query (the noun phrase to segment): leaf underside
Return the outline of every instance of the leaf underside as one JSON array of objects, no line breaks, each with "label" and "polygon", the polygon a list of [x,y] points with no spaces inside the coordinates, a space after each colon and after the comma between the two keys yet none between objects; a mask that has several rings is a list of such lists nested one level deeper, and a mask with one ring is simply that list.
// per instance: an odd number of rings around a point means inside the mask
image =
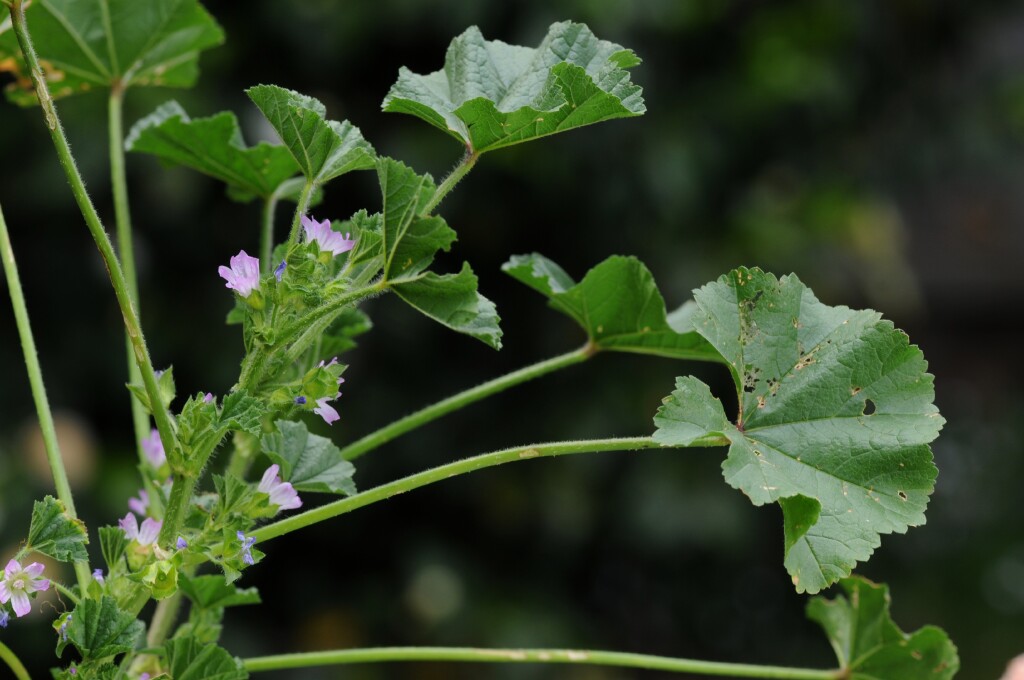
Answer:
[{"label": "leaf underside", "polygon": [[612,256],[590,270],[578,284],[556,263],[537,253],[527,255],[514,256],[501,268],[509,275],[547,297],[551,307],[569,316],[583,328],[591,342],[599,349],[647,354],[683,359],[721,361],[721,356],[705,339],[675,313],[675,319],[670,320],[662,297],[649,270],[636,257]]},{"label": "leaf underside", "polygon": [[807,616],[821,625],[828,636],[842,668],[851,680],[947,680],[954,677],[960,666],[957,650],[943,630],[928,625],[908,636],[892,620],[889,612],[891,601],[887,586],[873,583],[860,577],[842,579],[841,586],[846,594],[831,600],[816,596],[807,604]]},{"label": "leaf underside", "polygon": [[[125,88],[143,86],[191,87],[197,79],[199,52],[223,43],[224,32],[200,3],[195,0],[35,0],[28,6],[26,17],[32,32],[35,47],[53,98],[59,98],[117,84]],[[8,98],[21,105],[36,105],[37,99],[27,74],[22,73],[20,50],[12,30],[0,35],[0,70],[11,70],[17,79],[7,89]]]},{"label": "leaf underside", "polygon": [[880,543],[880,534],[903,532],[925,522],[924,512],[937,475],[928,444],[937,436],[944,422],[934,405],[933,381],[921,351],[878,313],[823,305],[794,275],[778,279],[757,269],[739,269],[696,291],[692,325],[723,355],[734,377],[740,408],[736,423],[728,422],[721,405],[699,381],[689,379],[667,399],[657,414],[655,439],[668,445],[686,445],[685,436],[693,436],[693,411],[705,413],[706,434],[723,433],[732,443],[722,467],[726,482],[745,493],[756,506],[778,501],[784,513],[785,564],[798,591],[814,593],[848,575],[856,563],[867,559]]},{"label": "leaf underside", "polygon": [[382,105],[385,111],[412,114],[456,138],[474,152],[481,153],[606,120],[638,116],[646,112],[640,87],[632,83],[627,70],[641,61],[631,50],[598,38],[583,24],[564,22],[553,24],[537,49],[485,40],[477,27],[472,27],[453,40],[447,51],[444,69],[427,75],[416,74],[403,67]]}]

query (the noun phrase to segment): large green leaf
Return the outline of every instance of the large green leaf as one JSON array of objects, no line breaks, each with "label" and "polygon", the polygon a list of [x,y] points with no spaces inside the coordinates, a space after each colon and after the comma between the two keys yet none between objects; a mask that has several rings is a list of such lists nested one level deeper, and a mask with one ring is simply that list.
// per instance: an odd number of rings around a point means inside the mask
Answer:
[{"label": "large green leaf", "polygon": [[135,124],[125,142],[127,150],[152,154],[165,163],[183,165],[225,182],[228,186],[230,195],[238,200],[248,200],[255,197],[266,198],[280,191],[282,184],[301,171],[287,148],[262,142],[252,147],[246,147],[234,113],[223,112],[211,117],[193,120],[177,102],[169,101]]},{"label": "large green leaf", "polygon": [[89,542],[85,526],[81,520],[71,517],[66,511],[64,504],[51,496],[46,496],[43,500],[34,502],[26,548],[64,562],[87,559],[88,555],[85,546]]},{"label": "large green leaf", "polygon": [[190,635],[169,640],[164,646],[170,677],[174,680],[244,680],[249,677],[240,660],[231,656],[227,651],[215,644],[201,642]]},{"label": "large green leaf", "polygon": [[685,445],[697,422],[710,434],[723,433],[732,443],[722,469],[727,482],[747,495],[756,506],[778,501],[784,512],[786,566],[798,591],[816,592],[850,573],[855,564],[868,558],[880,542],[880,536],[925,523],[924,512],[937,475],[929,446],[944,422],[933,403],[934,388],[921,351],[876,312],[825,306],[793,275],[780,279],[756,269],[738,269],[695,292],[694,326],[726,359],[734,377],[740,406],[735,424],[728,422],[721,405],[704,386],[692,379],[666,399],[657,416],[655,440],[671,445]]},{"label": "large green leaf", "polygon": [[[223,31],[197,0],[34,0],[27,11],[27,18],[37,53],[46,73],[52,96],[58,98],[116,84],[122,87],[149,86],[191,87],[197,79],[199,52],[224,42]],[[8,91],[9,98],[22,105],[35,104],[36,98],[29,81],[20,74],[20,51],[12,30],[0,35],[0,67],[14,70],[19,77]]]},{"label": "large green leaf", "polygon": [[375,154],[373,148],[363,137],[360,130],[347,121],[341,122],[326,119],[326,109],[320,101],[293,91],[271,85],[258,85],[245,91],[274,128],[305,175],[319,185],[350,171],[375,168]]},{"label": "large green leaf", "polygon": [[350,495],[357,491],[352,477],[355,471],[354,466],[343,458],[340,451],[329,439],[310,434],[304,423],[279,420],[276,424],[278,431],[262,436],[262,450],[272,461],[280,466],[282,478],[292,484],[294,488],[300,491],[335,493]]},{"label": "large green leaf", "polygon": [[133,650],[140,641],[145,630],[145,625],[131,614],[120,609],[114,599],[104,595],[100,600],[84,599],[73,609],[66,631],[66,637],[61,636],[56,650],[59,656],[68,643],[74,645],[84,658],[98,659]]},{"label": "large green leaf", "polygon": [[886,585],[873,583],[859,576],[841,580],[841,585],[848,597],[839,595],[833,600],[815,596],[807,605],[807,616],[822,626],[830,640],[846,678],[853,680],[947,680],[954,677],[960,666],[957,650],[944,631],[932,626],[926,626],[909,635],[900,630],[890,617],[891,599]]},{"label": "large green leaf", "polygon": [[573,318],[586,332],[593,345],[599,349],[649,354],[685,359],[721,361],[721,356],[705,339],[695,332],[687,319],[674,312],[671,321],[666,314],[665,304],[650,272],[637,258],[613,256],[591,269],[580,283],[576,284],[558,264],[534,252],[528,255],[514,256],[502,267],[503,271],[547,297],[551,306]]},{"label": "large green leaf", "polygon": [[632,83],[626,70],[641,61],[631,50],[598,38],[583,24],[563,22],[552,25],[540,46],[534,49],[484,39],[478,28],[472,27],[451,42],[442,70],[426,75],[415,74],[403,67],[396,82],[383,102],[383,110],[412,114],[455,137],[476,153],[484,152],[601,121],[641,115],[646,111],[639,86]]},{"label": "large green leaf", "polygon": [[464,263],[462,271],[457,274],[438,275],[430,271],[412,280],[393,284],[392,289],[403,300],[426,315],[451,329],[479,339],[495,349],[501,349],[501,331],[495,305],[477,291],[477,278],[468,263]]}]

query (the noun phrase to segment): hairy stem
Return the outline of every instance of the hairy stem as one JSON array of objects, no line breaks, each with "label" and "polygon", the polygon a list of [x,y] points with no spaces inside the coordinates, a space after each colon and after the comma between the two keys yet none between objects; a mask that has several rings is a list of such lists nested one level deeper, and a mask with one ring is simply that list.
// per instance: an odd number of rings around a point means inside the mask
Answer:
[{"label": "hairy stem", "polygon": [[659,656],[594,650],[542,649],[499,649],[420,647],[391,647],[329,651],[258,657],[243,660],[245,668],[250,672],[347,664],[411,661],[431,661],[485,663],[530,663],[605,666],[742,678],[766,678],[800,680],[836,680],[844,676],[842,669],[823,670],[715,662]]},{"label": "hairy stem", "polygon": [[169,545],[173,543],[185,519],[197,480],[197,476],[179,474],[174,477],[159,538],[159,542],[164,545]]},{"label": "hairy stem", "polygon": [[[409,476],[275,522],[256,530],[252,535],[262,542],[352,511],[412,490],[464,474],[518,460],[582,453],[664,448],[650,437],[632,437],[547,443],[507,449],[483,454],[447,464]],[[708,437],[691,443],[689,447],[708,447],[724,445],[725,437]]]},{"label": "hairy stem", "polygon": [[273,248],[274,226],[274,218],[279,198],[275,192],[264,199],[261,215],[260,253],[261,275],[267,274],[274,268],[271,262]]},{"label": "hairy stem", "polygon": [[0,657],[12,671],[16,680],[31,680],[26,668],[12,650],[0,641]]},{"label": "hairy stem", "polygon": [[298,198],[297,204],[293,218],[288,241],[289,247],[298,241],[301,224],[301,219],[307,212],[312,195],[315,188],[315,183],[311,178],[307,178]]},{"label": "hairy stem", "polygon": [[173,627],[178,615],[182,601],[182,593],[180,589],[171,596],[158,602],[149,626],[147,637],[147,647],[154,648],[160,646],[167,638]]},{"label": "hairy stem", "polygon": [[446,196],[453,190],[460,180],[468,174],[475,165],[479,157],[478,153],[472,151],[467,148],[466,153],[461,161],[449,174],[438,187],[430,201],[425,205],[421,213],[423,215],[428,215],[432,213]]},{"label": "hairy stem", "polygon": [[406,416],[380,429],[365,436],[342,449],[342,455],[347,459],[354,459],[410,431],[457,410],[497,393],[517,385],[586,360],[594,354],[594,347],[589,343],[579,349],[530,365],[461,392]]},{"label": "hairy stem", "polygon": [[104,262],[120,308],[126,330],[131,342],[136,362],[142,374],[142,380],[153,407],[153,412],[159,434],[172,467],[181,464],[181,454],[171,416],[162,403],[156,377],[124,274],[109,238],[85,188],[84,182],[76,165],[32,43],[25,17],[24,0],[12,0],[10,9],[12,24],[37,95],[53,143],[77,203]]},{"label": "hairy stem", "polygon": [[[39,422],[47,458],[53,478],[57,495],[63,504],[67,513],[73,518],[77,516],[72,494],[60,450],[51,409],[49,404],[37,351],[6,222],[0,209],[0,260],[4,269],[33,399]],[[75,562],[76,576],[83,590],[88,586],[90,577],[88,561]]]},{"label": "hairy stem", "polygon": [[[135,264],[131,222],[125,166],[123,122],[123,105],[124,89],[116,82],[111,88],[108,103],[108,127],[111,182],[113,193],[118,254],[122,265],[129,296],[139,314],[139,294]],[[147,460],[141,443],[149,434],[150,421],[145,408],[137,398],[129,394],[131,413],[137,454],[141,464],[145,467]],[[139,384],[143,381],[136,361],[130,335],[125,335],[129,384]]]}]

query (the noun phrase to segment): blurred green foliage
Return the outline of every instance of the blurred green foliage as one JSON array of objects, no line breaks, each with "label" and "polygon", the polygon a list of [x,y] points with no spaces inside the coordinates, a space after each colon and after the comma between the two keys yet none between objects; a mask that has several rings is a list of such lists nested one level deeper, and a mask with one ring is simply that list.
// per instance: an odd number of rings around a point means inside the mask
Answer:
[{"label": "blurred green foliage", "polygon": [[[227,45],[204,54],[199,87],[188,91],[138,90],[128,95],[126,121],[133,121],[174,97],[195,117],[232,109],[252,143],[270,135],[242,90],[268,82],[317,96],[338,119],[349,118],[379,150],[440,176],[462,153],[453,140],[409,118],[378,113],[400,65],[421,73],[438,69],[449,40],[473,23],[489,38],[533,45],[556,19],[584,21],[601,37],[633,47],[645,62],[632,75],[644,87],[648,114],[488,155],[445,203],[443,214],[460,236],[445,265],[468,259],[503,318],[506,345],[500,354],[433,324],[389,298],[368,307],[376,326],[352,355],[339,422],[330,433],[339,445],[439,397],[582,342],[577,328],[499,270],[510,254],[539,250],[577,278],[612,252],[639,256],[651,269],[671,309],[688,298],[690,289],[739,264],[798,274],[825,303],[875,307],[906,330],[929,358],[946,427],[934,446],[940,474],[924,528],[889,538],[861,573],[892,587],[896,619],[908,630],[930,622],[945,627],[960,647],[964,678],[991,678],[1024,646],[1024,525],[1019,520],[1019,481],[1024,473],[1019,365],[1024,197],[1024,9],[1019,2],[823,1],[464,2],[263,1],[205,3],[227,32]],[[365,644],[445,644],[579,646],[767,663],[829,665],[831,654],[782,569],[782,525],[722,483],[719,452],[676,451],[541,461],[499,469],[416,492],[267,545],[271,557],[244,579],[261,589],[268,617],[229,612],[226,647],[241,655]],[[120,315],[35,110],[0,110],[0,195],[18,254],[52,402],[65,412],[60,431],[84,518],[91,528],[121,515],[134,487]],[[134,154],[127,159],[142,286],[142,317],[157,364],[173,364],[183,393],[227,390],[235,377],[242,339],[222,321],[232,302],[214,270],[239,248],[256,249],[259,208],[232,203],[212,180]],[[612,354],[500,396],[396,442],[360,461],[360,488],[441,462],[516,442],[651,432],[651,417],[681,366],[668,359]],[[48,481],[33,454],[32,411],[11,316],[0,304],[0,555],[11,553]],[[87,95],[58,103],[95,200],[111,224],[103,97]],[[316,216],[342,218],[377,198],[371,177],[355,177],[330,188]],[[426,665],[346,669],[346,678],[480,678],[481,668]],[[487,678],[618,678],[619,671],[518,668],[486,669]],[[37,618],[7,629],[4,640],[20,651],[45,632]],[[718,394],[729,395],[728,378],[718,366],[692,367]],[[52,661],[46,644],[27,659],[40,677]],[[340,677],[329,669],[302,678]],[[411,336],[420,350],[403,352]]]}]

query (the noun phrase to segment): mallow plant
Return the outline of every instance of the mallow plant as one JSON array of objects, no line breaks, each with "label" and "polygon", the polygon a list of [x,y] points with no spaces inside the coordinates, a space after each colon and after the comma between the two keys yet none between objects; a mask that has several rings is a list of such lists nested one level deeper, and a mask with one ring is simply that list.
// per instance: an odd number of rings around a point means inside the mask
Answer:
[{"label": "mallow plant", "polygon": [[[56,492],[10,514],[23,515],[27,533],[16,553],[0,556],[0,627],[14,627],[29,615],[51,618],[59,679],[233,679],[272,670],[344,664],[416,661],[600,665],[733,677],[914,680],[952,678],[960,666],[955,647],[938,627],[906,633],[890,618],[888,588],[852,574],[890,534],[921,525],[937,473],[929,446],[943,425],[922,351],[878,312],[823,304],[795,274],[779,276],[751,267],[727,272],[693,292],[693,300],[669,312],[648,268],[634,256],[612,255],[577,280],[539,253],[512,255],[502,269],[580,326],[582,346],[445,398],[356,441],[338,442],[309,432],[306,421],[340,419],[347,362],[359,362],[354,339],[371,328],[361,303],[389,293],[438,323],[500,350],[502,333],[495,305],[481,293],[472,267],[438,273],[432,262],[456,240],[456,229],[438,212],[444,199],[488,153],[589,125],[644,115],[644,99],[630,72],[642,61],[632,50],[596,37],[584,24],[556,22],[535,48],[488,40],[474,27],[452,40],[440,71],[424,75],[403,68],[383,101],[383,111],[409,114],[454,139],[462,150],[461,161],[441,183],[394,158],[379,155],[352,122],[334,120],[319,100],[271,84],[257,84],[246,92],[281,141],[246,145],[233,112],[195,118],[171,100],[124,132],[121,105],[132,88],[193,85],[201,52],[224,41],[220,27],[196,0],[3,0],[9,12],[0,32],[0,58],[17,77],[7,96],[18,104],[37,107],[106,269],[124,320],[130,408],[138,456],[138,492],[106,526],[88,528],[78,518],[57,442],[7,227],[0,218],[2,261]],[[492,466],[572,453],[706,447],[722,455],[723,480],[757,505],[780,505],[784,532],[782,563],[797,594],[818,594],[806,606],[836,651],[836,667],[821,670],[706,661],[584,649],[364,648],[238,658],[219,644],[226,607],[259,606],[260,596],[244,580],[262,561],[278,559],[274,539],[415,489]],[[224,253],[219,290],[244,350],[236,383],[227,393],[177,392],[173,370],[151,357],[140,322],[125,167],[126,150],[193,169],[224,182],[230,199],[262,203],[258,252]],[[353,461],[397,437],[503,390],[604,353],[627,352],[679,359],[679,370],[647,432],[630,437],[512,445],[358,491]],[[97,88],[107,93],[116,249],[85,189],[58,115],[57,99]],[[376,174],[380,190],[364,209],[342,219],[317,211],[319,196],[359,170]],[[731,376],[739,408],[729,413],[705,383],[685,373],[690,361],[715,363]],[[74,581],[62,582],[35,559],[41,555],[73,565]],[[29,675],[0,632],[0,657],[19,680]],[[57,607],[35,607],[38,592],[59,591]],[[280,203],[295,204],[288,225],[273,221]],[[308,562],[305,579],[330,566]],[[155,599],[148,621],[139,615]]]}]

